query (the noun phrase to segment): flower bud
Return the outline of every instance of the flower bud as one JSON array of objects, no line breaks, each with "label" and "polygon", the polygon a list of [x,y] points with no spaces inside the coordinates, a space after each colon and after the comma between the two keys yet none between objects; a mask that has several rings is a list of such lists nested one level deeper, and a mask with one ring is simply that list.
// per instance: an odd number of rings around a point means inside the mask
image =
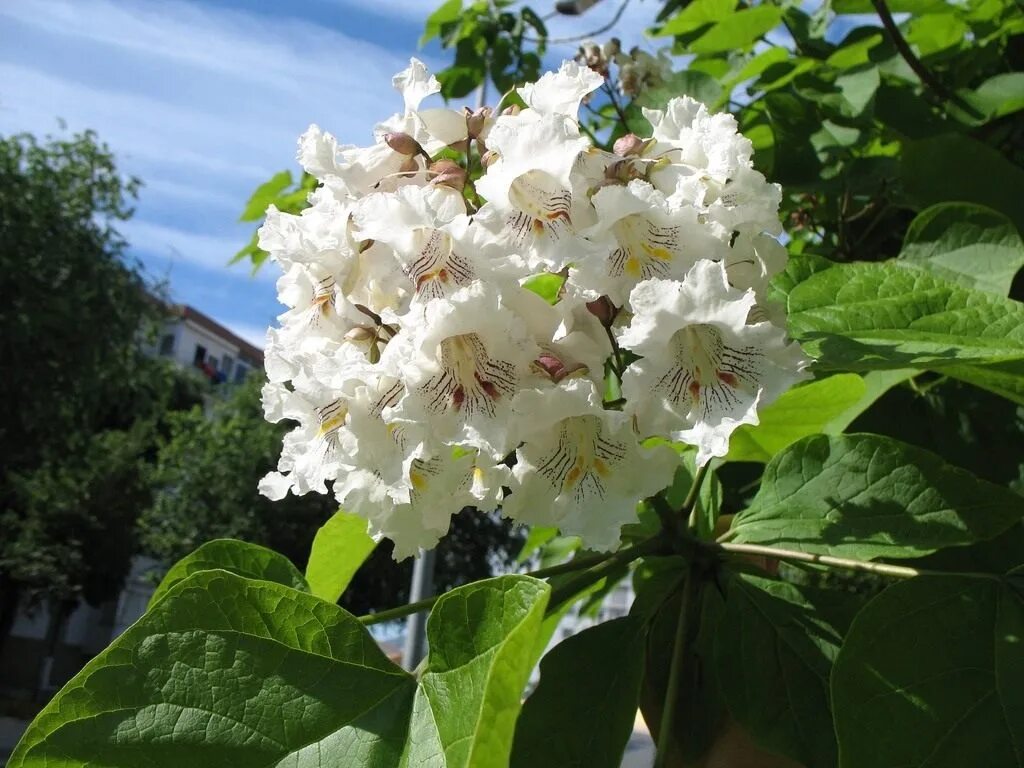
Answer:
[{"label": "flower bud", "polygon": [[615,318],[617,311],[610,299],[606,296],[602,296],[595,300],[586,303],[587,310],[593,315],[606,327],[610,327]]},{"label": "flower bud", "polygon": [[421,147],[418,142],[409,135],[401,132],[392,132],[384,135],[384,140],[387,145],[397,153],[408,156],[413,156],[423,152]]},{"label": "flower bud", "polygon": [[467,123],[467,130],[469,139],[477,139],[483,131],[487,122],[492,117],[492,111],[490,107],[480,107],[473,111],[465,108]]},{"label": "flower bud", "polygon": [[613,37],[603,46],[602,51],[603,55],[607,58],[610,59],[617,55],[621,52],[621,41],[617,38]]},{"label": "flower bud", "polygon": [[517,115],[521,112],[521,108],[517,105],[514,104],[507,107],[500,113],[504,116],[513,116]]},{"label": "flower bud", "polygon": [[480,157],[481,165],[485,168],[487,168],[494,164],[501,157],[495,150],[488,150]]},{"label": "flower bud", "polygon": [[639,137],[632,133],[629,133],[616,140],[613,146],[613,150],[614,154],[624,157],[641,154],[646,142]]},{"label": "flower bud", "polygon": [[432,176],[430,184],[447,186],[461,192],[465,186],[466,178],[466,173],[464,169],[452,160],[443,159],[432,163],[429,167],[429,171]]},{"label": "flower bud", "polygon": [[420,166],[417,160],[417,156],[407,156],[399,168],[399,172],[405,174],[414,174],[420,170]]},{"label": "flower bud", "polygon": [[357,345],[368,345],[374,343],[378,340],[378,333],[376,329],[362,326],[358,326],[348,331],[344,337],[345,341]]},{"label": "flower bud", "polygon": [[362,254],[371,248],[376,242],[372,239],[367,239],[359,242],[358,245],[358,253]]},{"label": "flower bud", "polygon": [[568,377],[575,375],[585,375],[589,370],[587,366],[579,362],[572,363],[562,360],[549,351],[543,351],[533,363],[535,369],[549,376],[552,382],[557,383]]}]

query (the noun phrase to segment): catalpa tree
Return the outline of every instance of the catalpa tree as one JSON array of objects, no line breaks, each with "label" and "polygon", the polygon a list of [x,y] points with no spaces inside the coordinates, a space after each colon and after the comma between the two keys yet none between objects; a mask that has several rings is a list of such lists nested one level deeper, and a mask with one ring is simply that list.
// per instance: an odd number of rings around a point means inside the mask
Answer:
[{"label": "catalpa tree", "polygon": [[[536,12],[510,3],[448,1],[428,20],[426,37],[454,50],[455,62],[435,79],[417,59],[393,79],[403,105],[360,146],[313,126],[299,139],[300,180],[283,172],[254,193],[245,217],[266,219],[242,257],[276,262],[284,314],[268,335],[264,415],[291,424],[277,466],[259,485],[267,497],[330,493],[343,509],[317,534],[304,575],[280,554],[234,540],[208,543],[170,570],[145,616],[67,685],[34,722],[11,758],[10,766],[619,766],[639,707],[657,743],[657,766],[1024,766],[1024,502],[1019,494],[1024,458],[1024,314],[1013,279],[1021,265],[1023,75],[1019,70],[1024,13],[1008,1],[836,0],[821,7],[725,0],[666,1],[655,30],[671,47],[624,52],[615,40],[584,42],[575,58],[541,75],[548,32]],[[522,559],[558,563],[465,585],[430,600],[356,617],[334,604],[377,541],[390,538],[398,559],[435,546],[467,507],[531,527]],[[428,610],[429,655],[410,673],[385,658],[366,626]],[[592,626],[545,652],[557,622],[575,604],[596,601],[621,579],[632,578],[637,595],[628,617]],[[457,109],[427,103],[434,93],[453,100],[495,86],[491,106]],[[523,690],[539,661],[539,685]]]}]

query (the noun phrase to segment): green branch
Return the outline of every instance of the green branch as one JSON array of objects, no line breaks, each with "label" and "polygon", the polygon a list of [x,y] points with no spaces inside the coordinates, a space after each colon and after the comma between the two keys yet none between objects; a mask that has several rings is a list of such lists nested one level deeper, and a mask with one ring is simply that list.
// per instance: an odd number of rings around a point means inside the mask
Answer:
[{"label": "green branch", "polygon": [[[635,545],[611,554],[597,554],[578,557],[568,562],[532,571],[525,574],[540,579],[549,578],[586,569],[579,579],[554,590],[549,601],[549,605],[556,605],[556,598],[563,600],[575,593],[566,588],[573,587],[577,591],[602,577],[615,568],[628,563],[645,555],[654,554],[666,549],[664,541],[659,534],[642,541]],[[371,625],[405,617],[411,614],[430,609],[441,595],[437,595],[426,599],[371,614],[360,616],[359,621],[365,625]],[[560,594],[560,590],[566,594]]]},{"label": "green branch", "polygon": [[673,645],[673,650],[657,741],[654,768],[664,768],[668,757],[679,695],[679,689],[682,681],[688,647],[688,639],[694,606],[697,602],[698,588],[695,561],[692,561],[685,579]]}]

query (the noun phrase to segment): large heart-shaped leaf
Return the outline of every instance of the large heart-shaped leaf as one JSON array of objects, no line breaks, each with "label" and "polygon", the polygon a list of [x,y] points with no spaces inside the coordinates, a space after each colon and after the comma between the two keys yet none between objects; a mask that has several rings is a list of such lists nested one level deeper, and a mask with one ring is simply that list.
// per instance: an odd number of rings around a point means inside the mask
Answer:
[{"label": "large heart-shaped leaf", "polygon": [[731,541],[767,545],[812,553],[866,559],[881,557],[906,558],[921,556],[942,548],[990,539],[1019,521],[1024,511],[1019,495],[950,465],[929,452],[879,435],[812,436],[790,446],[767,465],[759,492],[749,508],[735,516],[730,533]]},{"label": "large heart-shaped leaf", "polygon": [[837,590],[824,590],[743,574],[734,574],[728,581],[726,606],[715,636],[715,656],[719,682],[733,716],[752,733],[760,744],[809,766],[835,766],[837,750],[829,702],[829,676],[846,628],[863,601],[857,596]]},{"label": "large heart-shaped leaf", "polygon": [[359,620],[331,603],[277,583],[247,579],[222,570],[206,570],[177,583],[149,612],[63,688],[31,725],[7,764],[13,768],[111,766],[289,766],[293,768],[332,768],[337,765],[458,767],[506,765],[523,688],[537,655],[536,640],[550,589],[543,582],[524,576],[506,576],[459,588],[439,598],[428,624],[430,651],[424,676],[418,681],[388,660]]},{"label": "large heart-shaped leaf", "polygon": [[918,578],[895,584],[876,597],[854,620],[832,671],[832,693],[841,768],[958,768],[981,765],[991,768],[1019,768],[1024,765],[1024,601],[1021,585],[1005,580],[949,576]]},{"label": "large heart-shaped leaf", "polygon": [[821,367],[849,370],[887,369],[912,367],[942,370],[947,367],[1024,360],[1024,304],[963,286],[927,272],[893,263],[853,263],[836,265],[817,271],[788,290],[789,327],[792,334]]}]

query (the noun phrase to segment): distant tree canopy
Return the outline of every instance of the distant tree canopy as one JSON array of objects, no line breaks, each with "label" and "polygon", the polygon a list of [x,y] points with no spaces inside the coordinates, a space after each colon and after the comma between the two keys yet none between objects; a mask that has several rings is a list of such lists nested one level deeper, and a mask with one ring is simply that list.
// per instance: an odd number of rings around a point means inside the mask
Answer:
[{"label": "distant tree canopy", "polygon": [[130,217],[139,180],[121,177],[109,150],[90,132],[67,139],[39,142],[28,134],[0,138],[0,367],[0,394],[6,406],[0,424],[0,520],[4,533],[0,545],[0,593],[3,603],[0,637],[6,636],[19,595],[34,603],[42,600],[99,602],[114,596],[126,575],[134,548],[134,524],[139,510],[148,504],[147,463],[154,455],[165,412],[199,402],[201,384],[193,377],[144,354],[141,345],[162,311],[138,267],[125,256],[125,242],[114,226]]},{"label": "distant tree canopy", "polygon": [[[334,498],[313,493],[271,502],[256,491],[259,478],[275,467],[287,426],[271,424],[263,419],[259,395],[262,377],[252,376],[206,413],[199,408],[170,416],[171,436],[162,446],[155,466],[153,503],[140,518],[142,550],[169,565],[213,538],[235,538],[268,546],[288,556],[299,568],[304,568],[316,530],[338,509]],[[461,514],[455,518],[451,533],[439,547],[435,582],[443,590],[491,575],[495,565],[512,561],[521,540],[507,521],[477,514]],[[342,604],[355,613],[390,607],[406,600],[411,574],[411,561],[393,562],[390,542],[383,542],[360,571],[343,597]]]}]

